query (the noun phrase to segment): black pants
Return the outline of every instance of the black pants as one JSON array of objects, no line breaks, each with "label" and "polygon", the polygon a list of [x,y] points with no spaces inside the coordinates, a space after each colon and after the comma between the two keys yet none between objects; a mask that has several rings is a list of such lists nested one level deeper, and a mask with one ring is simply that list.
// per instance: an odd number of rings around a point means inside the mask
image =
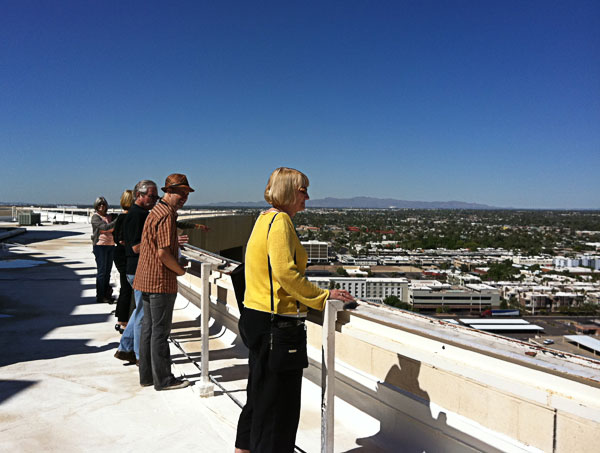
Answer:
[{"label": "black pants", "polygon": [[240,320],[240,331],[246,345],[249,349],[249,373],[247,387],[247,402],[242,411],[237,425],[236,448],[247,449],[254,453],[290,453],[294,451],[295,440],[299,422],[301,401],[302,369],[283,372],[275,372],[269,369],[268,364],[270,321],[271,314],[244,308]]},{"label": "black pants", "polygon": [[133,294],[133,289],[127,280],[127,276],[124,268],[118,267],[120,278],[120,289],[119,296],[117,302],[115,314],[119,322],[126,322],[129,320],[131,309],[130,311]]},{"label": "black pants", "polygon": [[110,279],[113,261],[113,256],[115,247],[107,245],[93,245],[93,252],[97,266],[96,289],[96,301],[103,304],[112,293],[112,288],[110,285]]}]

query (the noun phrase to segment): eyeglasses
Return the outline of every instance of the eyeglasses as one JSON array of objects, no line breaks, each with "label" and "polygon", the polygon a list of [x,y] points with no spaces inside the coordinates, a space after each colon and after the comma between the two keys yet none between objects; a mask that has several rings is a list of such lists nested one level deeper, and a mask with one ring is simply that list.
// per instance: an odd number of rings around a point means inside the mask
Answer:
[{"label": "eyeglasses", "polygon": [[308,195],[307,190],[307,188],[305,187],[300,187],[298,190],[305,195]]}]

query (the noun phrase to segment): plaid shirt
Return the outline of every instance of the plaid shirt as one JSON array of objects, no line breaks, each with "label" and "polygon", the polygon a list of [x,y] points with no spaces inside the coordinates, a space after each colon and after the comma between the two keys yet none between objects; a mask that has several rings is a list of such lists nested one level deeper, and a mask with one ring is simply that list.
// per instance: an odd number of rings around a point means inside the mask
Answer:
[{"label": "plaid shirt", "polygon": [[140,249],[140,256],[133,287],[138,290],[148,293],[177,293],[177,275],[162,263],[158,256],[158,249],[168,247],[175,258],[177,258],[179,249],[176,224],[177,214],[175,210],[164,202],[160,200],[151,211],[144,225]]}]

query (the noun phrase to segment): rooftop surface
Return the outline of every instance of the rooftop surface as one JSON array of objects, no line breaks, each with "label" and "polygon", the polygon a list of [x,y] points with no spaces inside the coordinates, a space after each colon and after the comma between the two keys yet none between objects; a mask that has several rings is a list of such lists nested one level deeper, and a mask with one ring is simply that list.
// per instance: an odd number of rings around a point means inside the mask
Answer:
[{"label": "rooftop surface", "polygon": [[[120,338],[114,327],[115,319],[111,312],[115,306],[95,303],[95,266],[89,238],[90,226],[84,223],[57,227],[29,227],[27,233],[10,239],[23,245],[10,247],[11,256],[4,254],[3,259],[29,260],[40,264],[32,267],[0,268],[0,347],[3,351],[0,357],[0,443],[5,451],[33,452],[42,451],[173,451],[196,450],[202,444],[202,451],[232,451],[238,407],[223,393],[212,398],[209,405],[194,393],[193,387],[175,391],[161,392],[139,386],[137,367],[125,364],[113,357]],[[176,329],[191,319],[182,307],[184,301],[179,301],[174,319]],[[180,351],[173,350],[173,360],[180,363],[184,357]],[[176,375],[185,372],[185,362],[174,369]],[[233,415],[228,420],[216,414],[216,410]],[[197,380],[198,376],[191,373],[190,380]]]}]

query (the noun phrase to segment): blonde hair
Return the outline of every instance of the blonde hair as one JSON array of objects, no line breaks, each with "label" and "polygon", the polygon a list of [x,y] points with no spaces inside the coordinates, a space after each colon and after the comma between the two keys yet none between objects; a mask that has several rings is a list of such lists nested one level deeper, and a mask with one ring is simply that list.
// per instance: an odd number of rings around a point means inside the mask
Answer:
[{"label": "blonde hair", "polygon": [[133,191],[131,190],[125,190],[122,194],[120,200],[120,204],[122,209],[127,210],[129,210],[131,206],[133,203]]},{"label": "blonde hair", "polygon": [[269,178],[267,185],[265,189],[264,198],[268,203],[277,208],[286,208],[294,203],[296,199],[296,191],[302,187],[308,188],[309,184],[309,180],[307,176],[298,170],[286,167],[280,167],[273,171]]}]

